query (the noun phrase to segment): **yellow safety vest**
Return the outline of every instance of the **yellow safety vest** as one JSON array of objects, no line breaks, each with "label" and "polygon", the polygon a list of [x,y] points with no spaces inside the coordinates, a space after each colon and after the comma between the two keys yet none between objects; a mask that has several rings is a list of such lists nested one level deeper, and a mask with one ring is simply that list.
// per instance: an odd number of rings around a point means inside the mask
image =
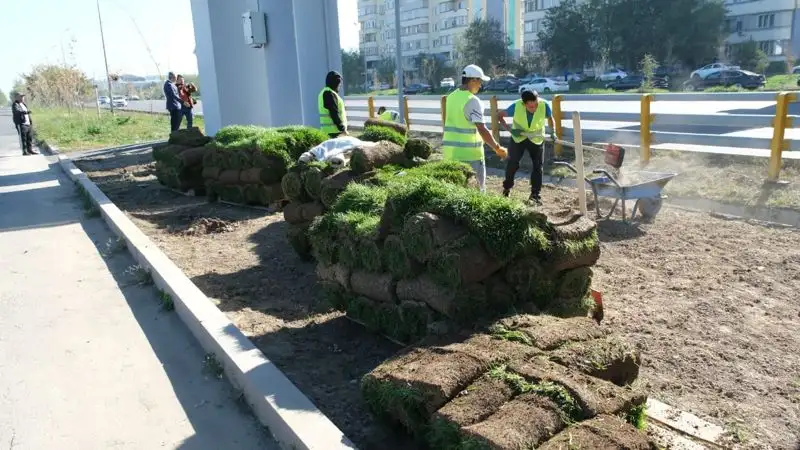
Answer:
[{"label": "yellow safety vest", "polygon": [[340,116],[343,125],[347,130],[347,117],[344,102],[337,92],[326,86],[320,93],[318,96],[318,107],[320,118],[320,130],[328,134],[336,134],[340,132],[338,128],[334,123],[330,115],[330,111],[324,106],[323,96],[326,91],[329,91],[333,93],[337,102]]},{"label": "yellow safety vest", "polygon": [[512,138],[515,142],[520,143],[527,139],[538,145],[544,142],[545,131],[546,111],[547,105],[546,101],[540,99],[537,109],[533,115],[530,125],[528,125],[527,112],[523,101],[518,99],[515,103],[515,108],[512,126]]},{"label": "yellow safety vest", "polygon": [[381,113],[378,117],[379,119],[389,121],[394,121],[395,119],[395,115],[393,111],[388,111],[388,110]]},{"label": "yellow safety vest", "polygon": [[479,161],[484,159],[483,143],[475,125],[465,117],[464,107],[475,96],[467,90],[457,89],[446,97],[446,115],[442,146],[443,159],[462,161]]}]

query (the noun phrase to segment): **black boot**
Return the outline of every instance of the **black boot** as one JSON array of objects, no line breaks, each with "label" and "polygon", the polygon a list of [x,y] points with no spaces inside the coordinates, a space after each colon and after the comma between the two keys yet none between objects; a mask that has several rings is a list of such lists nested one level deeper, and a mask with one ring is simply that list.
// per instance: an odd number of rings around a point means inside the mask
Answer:
[{"label": "black boot", "polygon": [[505,197],[509,197],[510,193],[510,189],[504,189],[502,193],[503,196]]},{"label": "black boot", "polygon": [[541,197],[537,194],[531,193],[531,194],[528,200],[529,202],[538,206],[542,205]]}]

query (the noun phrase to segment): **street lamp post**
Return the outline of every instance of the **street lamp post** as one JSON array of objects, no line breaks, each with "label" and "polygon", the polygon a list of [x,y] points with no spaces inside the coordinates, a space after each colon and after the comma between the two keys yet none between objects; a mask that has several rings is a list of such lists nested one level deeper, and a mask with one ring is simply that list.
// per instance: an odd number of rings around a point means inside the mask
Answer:
[{"label": "street lamp post", "polygon": [[113,98],[112,88],[112,84],[109,72],[108,65],[106,49],[105,45],[101,14],[99,0],[97,0],[97,8],[99,25],[100,27],[101,41],[103,49],[104,62],[105,66],[106,77],[109,94],[109,102],[110,110],[112,114],[114,113]]},{"label": "street lamp post", "polygon": [[400,0],[395,0],[394,4],[395,8],[395,25],[396,57],[396,63],[398,76],[397,77],[397,88],[398,110],[401,117],[405,117],[403,94],[403,90],[404,82],[403,84],[404,73],[402,63],[402,57],[400,17]]}]

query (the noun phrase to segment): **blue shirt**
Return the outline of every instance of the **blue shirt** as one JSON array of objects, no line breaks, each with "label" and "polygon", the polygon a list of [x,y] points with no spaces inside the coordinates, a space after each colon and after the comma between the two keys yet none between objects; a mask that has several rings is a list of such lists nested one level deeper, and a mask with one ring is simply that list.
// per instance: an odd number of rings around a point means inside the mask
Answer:
[{"label": "blue shirt", "polygon": [[[513,119],[515,112],[515,108],[516,102],[514,102],[505,110],[507,115]],[[546,108],[545,113],[545,118],[547,119],[552,118],[552,111],[549,102],[543,102]],[[533,113],[526,110],[528,123],[528,127],[532,123]]]}]

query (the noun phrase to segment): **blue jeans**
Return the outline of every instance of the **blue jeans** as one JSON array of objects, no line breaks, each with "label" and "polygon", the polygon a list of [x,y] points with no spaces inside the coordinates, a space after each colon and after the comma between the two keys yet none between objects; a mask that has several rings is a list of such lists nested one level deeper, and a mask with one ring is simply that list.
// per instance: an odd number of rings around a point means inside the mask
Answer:
[{"label": "blue jeans", "polygon": [[187,124],[187,128],[192,128],[193,124],[193,108],[190,108],[182,107],[181,112],[180,110],[181,117],[186,117]]}]

